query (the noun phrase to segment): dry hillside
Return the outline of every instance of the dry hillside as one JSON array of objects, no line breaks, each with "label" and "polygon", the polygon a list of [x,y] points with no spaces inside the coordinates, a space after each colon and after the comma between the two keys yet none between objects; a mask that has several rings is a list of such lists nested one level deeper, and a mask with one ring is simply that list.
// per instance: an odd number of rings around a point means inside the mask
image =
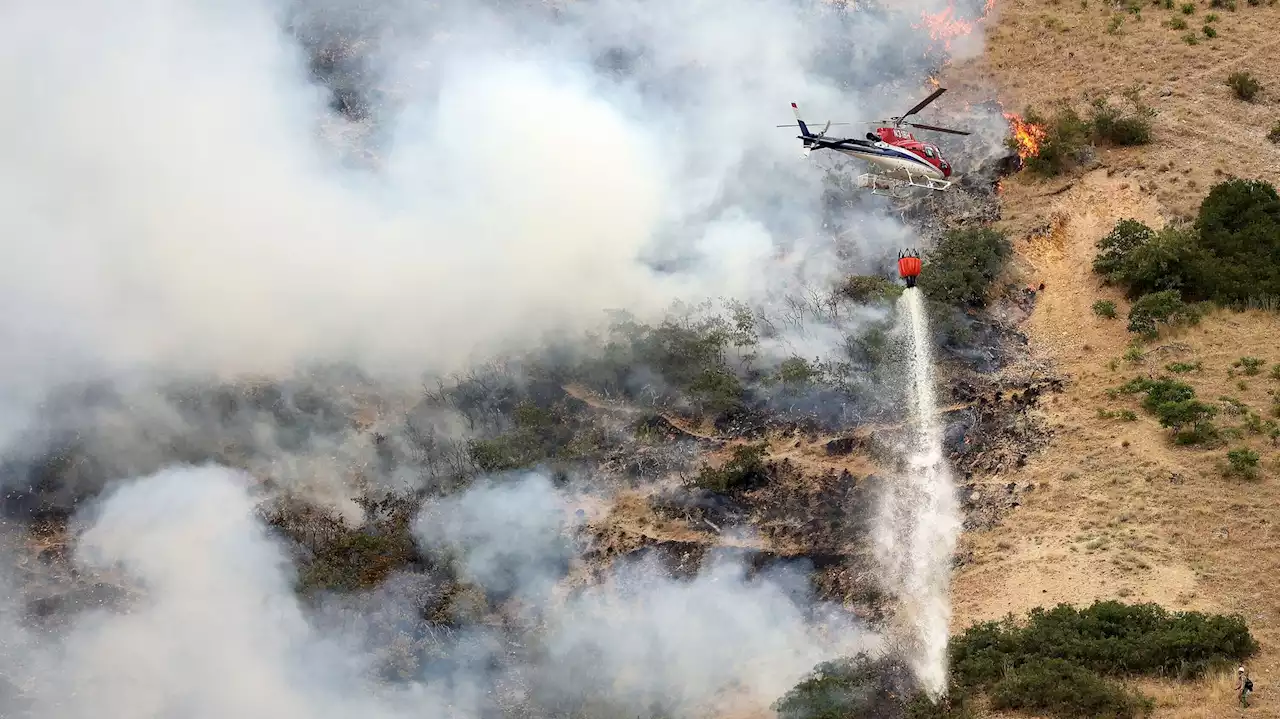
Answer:
[{"label": "dry hillside", "polygon": [[[1165,431],[1130,398],[1106,393],[1134,375],[1161,372],[1168,362],[1202,363],[1200,369],[1184,377],[1207,402],[1228,395],[1267,416],[1280,383],[1268,373],[1280,360],[1280,316],[1258,312],[1215,312],[1199,325],[1146,344],[1141,358],[1123,358],[1129,342],[1123,293],[1103,285],[1090,269],[1096,243],[1120,218],[1133,217],[1155,227],[1193,212],[1210,185],[1228,175],[1278,182],[1279,149],[1264,138],[1280,114],[1280,87],[1268,82],[1279,50],[1280,6],[1240,4],[1235,11],[1198,2],[1191,13],[1146,3],[1136,15],[1105,2],[1000,2],[983,59],[952,69],[943,81],[957,87],[979,79],[996,83],[1007,108],[1042,107],[1063,99],[1082,107],[1087,97],[1115,96],[1135,85],[1156,110],[1153,142],[1144,148],[1103,150],[1094,169],[1046,182],[1023,175],[1004,183],[1004,227],[1013,239],[1027,281],[1046,283],[1025,325],[1034,355],[1049,361],[1069,378],[1065,391],[1041,407],[1056,431],[1054,441],[1024,467],[990,478],[992,486],[1011,483],[1034,488],[996,528],[967,533],[963,541],[973,558],[955,577],[953,628],[1058,602],[1083,603],[1102,598],[1156,601],[1169,607],[1244,613],[1263,649],[1250,665],[1256,688],[1250,716],[1280,716],[1280,594],[1275,591],[1280,573],[1280,450],[1267,438],[1248,434],[1216,449],[1176,448]],[[1157,717],[1219,717],[1236,715],[1229,675],[1190,685],[1146,687],[1157,700]],[[1258,482],[1223,476],[1226,449],[1248,444],[1263,457]],[[1261,76],[1264,88],[1252,104],[1234,98],[1225,80],[1236,69]],[[1244,355],[1266,359],[1261,374],[1245,377],[1232,365]],[[1090,311],[1098,298],[1116,301],[1120,319],[1101,319]],[[1100,418],[1099,410],[1135,409],[1137,421]],[[1212,13],[1216,37],[1209,39],[1201,28]],[[1173,29],[1182,17],[1190,30]]]}]

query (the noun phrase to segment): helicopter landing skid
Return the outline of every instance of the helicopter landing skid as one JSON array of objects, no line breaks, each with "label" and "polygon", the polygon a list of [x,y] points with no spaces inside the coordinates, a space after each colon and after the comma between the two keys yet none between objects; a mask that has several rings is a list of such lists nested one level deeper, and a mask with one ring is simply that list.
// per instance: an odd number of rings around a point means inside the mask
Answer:
[{"label": "helicopter landing skid", "polygon": [[912,188],[920,188],[941,191],[948,189],[951,185],[950,181],[936,179],[925,176],[907,173],[907,179],[876,173],[867,173],[860,176],[857,181],[859,187],[870,188],[873,194],[901,199],[910,195]]}]

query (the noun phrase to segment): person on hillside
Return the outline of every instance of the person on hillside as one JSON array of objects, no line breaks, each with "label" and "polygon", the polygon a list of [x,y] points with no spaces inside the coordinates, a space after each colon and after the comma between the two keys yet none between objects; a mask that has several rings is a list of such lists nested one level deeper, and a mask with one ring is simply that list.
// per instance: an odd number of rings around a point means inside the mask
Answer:
[{"label": "person on hillside", "polygon": [[1248,695],[1252,692],[1253,684],[1244,666],[1239,666],[1237,672],[1237,682],[1235,689],[1238,695],[1241,706],[1247,708],[1248,704]]}]

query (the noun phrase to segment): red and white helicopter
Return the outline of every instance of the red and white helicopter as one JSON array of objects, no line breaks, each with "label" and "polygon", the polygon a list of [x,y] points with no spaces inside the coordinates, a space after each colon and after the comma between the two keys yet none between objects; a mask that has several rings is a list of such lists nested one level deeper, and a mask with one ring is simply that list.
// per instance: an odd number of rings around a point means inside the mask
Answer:
[{"label": "red and white helicopter", "polygon": [[780,125],[776,127],[800,127],[803,148],[803,156],[807,158],[812,149],[828,149],[869,162],[873,170],[858,177],[858,186],[871,188],[874,194],[902,197],[914,187],[942,191],[951,187],[952,168],[935,145],[917,140],[911,133],[901,129],[903,125],[910,127],[968,136],[969,132],[928,125],[905,122],[905,118],[917,113],[945,92],[946,88],[940,88],[901,116],[866,124],[892,125],[878,127],[874,133],[866,133],[866,139],[846,138],[827,138],[826,133],[832,125],[846,125],[851,123],[828,123],[819,133],[812,133],[801,117],[796,103],[791,104],[798,124]]}]

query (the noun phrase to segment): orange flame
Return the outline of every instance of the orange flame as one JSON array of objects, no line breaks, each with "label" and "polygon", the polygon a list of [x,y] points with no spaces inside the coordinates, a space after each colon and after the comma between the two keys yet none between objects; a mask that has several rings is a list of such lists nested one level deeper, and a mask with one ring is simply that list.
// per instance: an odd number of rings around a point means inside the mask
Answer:
[{"label": "orange flame", "polygon": [[1018,155],[1024,162],[1027,158],[1037,156],[1046,136],[1046,132],[1043,126],[1027,122],[1021,116],[1005,112],[1004,117],[1009,121],[1013,139],[1016,143]]},{"label": "orange flame", "polygon": [[935,77],[931,76],[927,78],[927,82],[934,88],[936,89],[940,87],[940,81]]},{"label": "orange flame", "polygon": [[986,0],[983,10],[983,18],[986,18],[991,12],[994,8],[996,0]]},{"label": "orange flame", "polygon": [[952,38],[970,34],[973,30],[973,22],[955,17],[955,10],[954,5],[950,5],[944,10],[935,14],[922,13],[923,24],[912,26],[916,29],[927,29],[932,40],[942,42],[945,49],[950,50]]}]

